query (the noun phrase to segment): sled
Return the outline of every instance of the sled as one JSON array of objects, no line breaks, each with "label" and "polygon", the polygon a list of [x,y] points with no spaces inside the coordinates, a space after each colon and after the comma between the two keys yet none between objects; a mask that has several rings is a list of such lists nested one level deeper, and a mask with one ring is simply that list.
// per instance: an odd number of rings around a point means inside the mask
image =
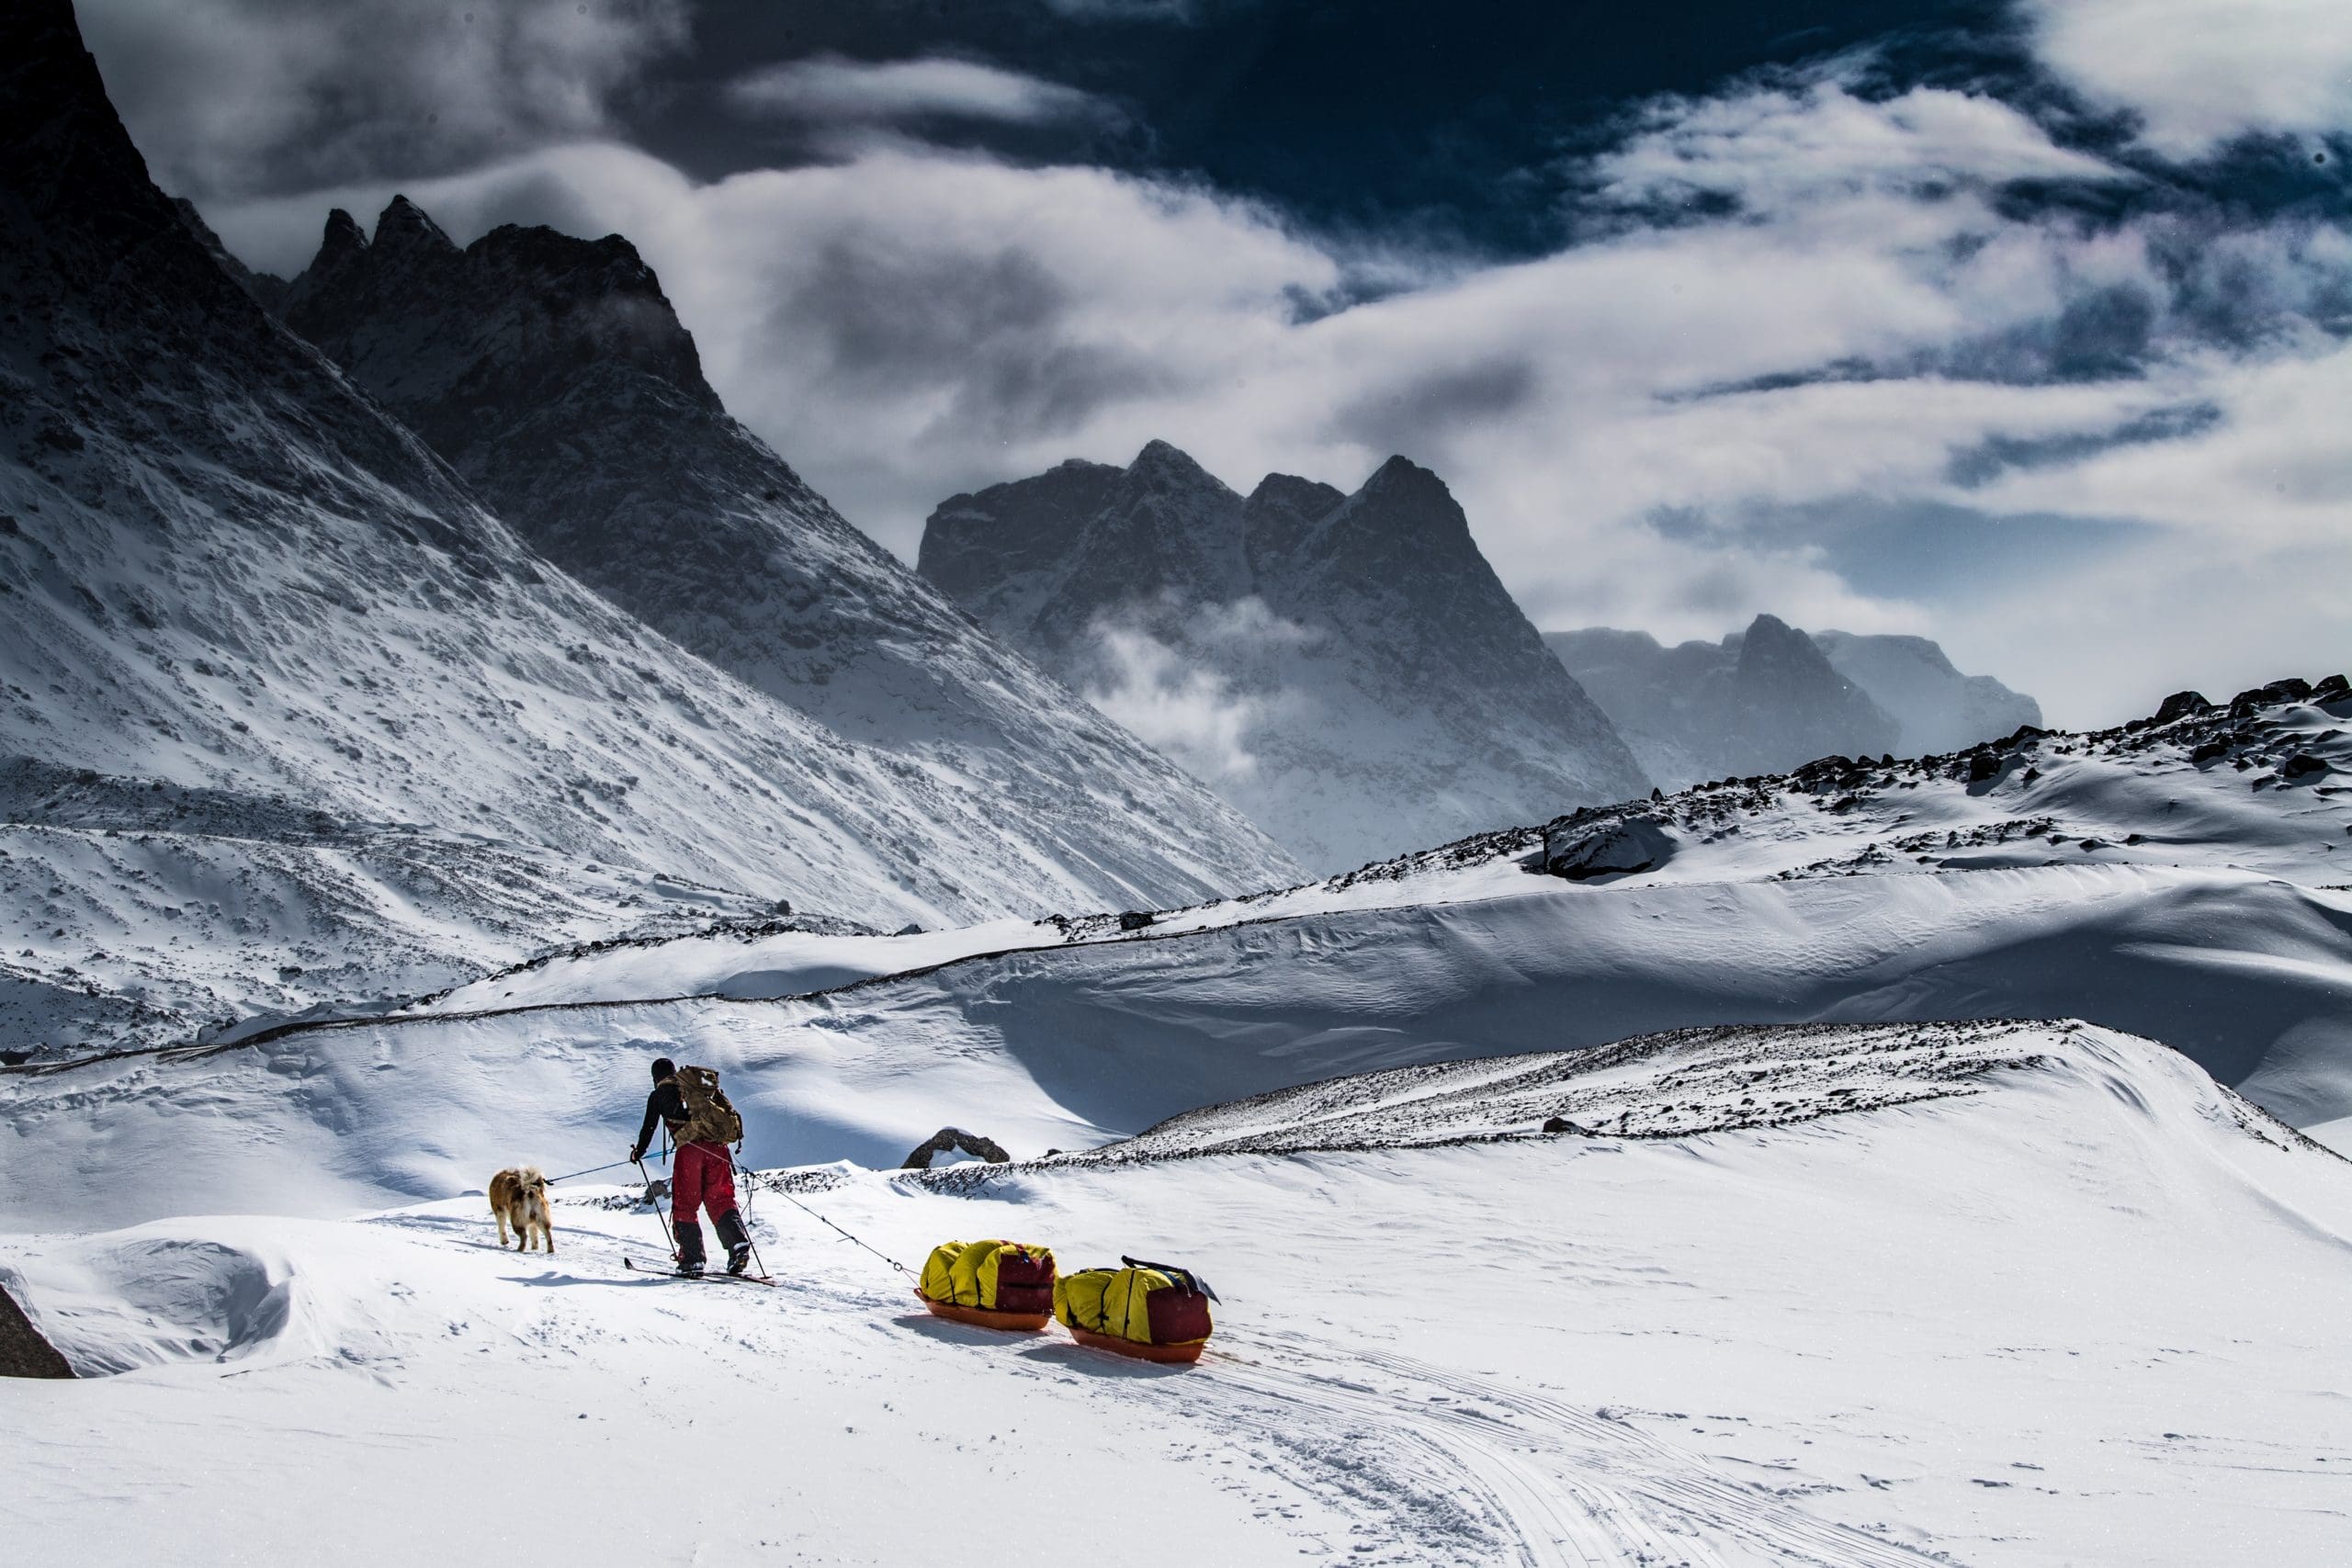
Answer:
[{"label": "sled", "polygon": [[1051,1319],[1048,1312],[1011,1312],[971,1306],[938,1300],[917,1292],[917,1296],[933,1314],[950,1320],[986,1328],[1010,1332],[1035,1332],[1044,1329]]},{"label": "sled", "polygon": [[1080,1345],[1146,1361],[1168,1364],[1190,1364],[1197,1361],[1205,1347],[1205,1340],[1167,1345],[1139,1343],[1118,1337],[1103,1334],[1073,1325],[1066,1325],[1073,1338]]}]

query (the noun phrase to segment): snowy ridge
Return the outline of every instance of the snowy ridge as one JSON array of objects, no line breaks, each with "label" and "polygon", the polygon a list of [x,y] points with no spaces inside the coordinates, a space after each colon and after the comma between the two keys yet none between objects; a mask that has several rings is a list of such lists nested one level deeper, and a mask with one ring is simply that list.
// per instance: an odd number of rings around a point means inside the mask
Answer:
[{"label": "snowy ridge", "polygon": [[2056,1035],[2072,1040],[2065,1025],[1989,1022],[1876,1026],[1804,1025],[1682,1031],[1585,1050],[1421,1065],[1333,1079],[1182,1113],[1130,1139],[1071,1158],[1119,1160],[1236,1153],[1278,1154],[1417,1146],[1545,1134],[1555,1118],[1577,1135],[1666,1138],[1777,1126],[1976,1092],[1976,1080],[1996,1070],[2039,1070],[2051,1060],[2030,1050]]}]

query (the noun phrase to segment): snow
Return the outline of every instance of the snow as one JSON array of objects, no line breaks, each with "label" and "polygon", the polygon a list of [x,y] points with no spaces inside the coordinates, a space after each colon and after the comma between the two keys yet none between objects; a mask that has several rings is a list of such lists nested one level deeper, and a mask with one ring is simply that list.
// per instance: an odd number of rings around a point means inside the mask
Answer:
[{"label": "snow", "polygon": [[[893,1165],[944,1123],[972,1127],[1021,1156],[1091,1147],[1192,1109],[1344,1074],[1505,1053],[1579,1049],[1653,1031],[1713,1024],[2077,1016],[2165,1042],[2290,1123],[2317,1125],[2352,1116],[2352,891],[2338,883],[2348,810],[2328,783],[2251,788],[2255,755],[2347,750],[2332,710],[2288,702],[2150,730],[2042,738],[1984,782],[1961,761],[1717,786],[1552,824],[1552,843],[1638,815],[1679,846],[1657,870],[1577,883],[1539,874],[1547,829],[1511,830],[1305,887],[1165,913],[1134,932],[1110,919],[990,924],[900,938],[793,930],[596,948],[509,974],[394,1015],[279,1031],[231,1048],[157,1051],[0,1077],[0,1138],[29,1155],[0,1199],[0,1224],[119,1224],[179,1213],[249,1208],[328,1213],[433,1197],[480,1180],[482,1161],[524,1153],[556,1172],[612,1161],[654,1055],[703,1062],[727,1073],[758,1162]],[[310,1173],[299,1193],[282,1190],[287,1158]],[[518,1113],[530,1129],[526,1150],[509,1149]],[[170,1184],[135,1175],[169,1157]]]},{"label": "snow", "polygon": [[[2027,1024],[1944,1052],[1997,1059],[1923,1101],[1776,1126],[1653,1138],[1582,1137],[1070,1164],[905,1179],[839,1169],[799,1176],[793,1197],[905,1262],[945,1237],[1000,1234],[1048,1243],[1073,1267],[1131,1253],[1197,1266],[1225,1297],[1210,1353],[1193,1370],[1146,1369],[1047,1337],[1006,1339],[916,1313],[899,1278],[766,1190],[753,1194],[754,1223],[776,1290],[632,1277],[620,1259],[659,1252],[657,1222],[611,1189],[565,1190],[554,1258],[490,1255],[491,1216],[477,1194],[345,1220],[186,1217],[100,1235],[0,1240],[0,1280],[93,1382],[0,1384],[0,1420],[43,1437],[0,1451],[17,1550],[163,1562],[293,1558],[325,1540],[357,1564],[445,1555],[574,1565],[657,1557],[895,1563],[985,1519],[1052,1541],[1158,1540],[1216,1562],[2324,1563],[2342,1538],[2343,1396],[2312,1373],[2340,1352],[2339,1303],[2352,1284],[2352,1168],[2233,1101],[2173,1053],[2107,1031]],[[1843,1053],[1891,1086],[1937,1049],[1892,1038]],[[1784,1060],[1787,1043],[1764,1031],[1713,1043],[1721,1066]],[[1639,1101],[1638,1061],[1611,1069]]]}]

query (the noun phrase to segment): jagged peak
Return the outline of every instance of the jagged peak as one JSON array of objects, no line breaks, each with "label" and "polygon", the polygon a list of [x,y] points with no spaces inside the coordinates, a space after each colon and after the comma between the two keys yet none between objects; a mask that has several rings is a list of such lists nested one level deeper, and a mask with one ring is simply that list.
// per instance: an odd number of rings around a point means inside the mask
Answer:
[{"label": "jagged peak", "polygon": [[339,259],[345,255],[366,251],[371,243],[366,231],[348,210],[338,207],[331,209],[325,220],[321,247],[312,265]]},{"label": "jagged peak", "polygon": [[1229,487],[1184,451],[1163,440],[1154,439],[1147,443],[1124,472],[1121,489],[1130,495],[1182,492],[1233,496]]},{"label": "jagged peak", "polygon": [[1327,513],[1345,500],[1345,493],[1327,484],[1300,476],[1278,472],[1266,475],[1248,497],[1253,507],[1277,506],[1303,515],[1313,516]]},{"label": "jagged peak", "polygon": [[395,195],[378,218],[372,243],[376,249],[423,248],[452,253],[458,249],[453,241],[426,213],[403,195]]}]

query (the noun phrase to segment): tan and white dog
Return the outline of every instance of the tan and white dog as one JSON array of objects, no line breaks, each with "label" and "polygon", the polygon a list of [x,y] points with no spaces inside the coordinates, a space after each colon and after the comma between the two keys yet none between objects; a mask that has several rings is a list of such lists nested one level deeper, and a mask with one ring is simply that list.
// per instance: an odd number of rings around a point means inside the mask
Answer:
[{"label": "tan and white dog", "polygon": [[489,1189],[489,1200],[498,1224],[501,1247],[507,1246],[508,1229],[512,1226],[517,1250],[528,1250],[534,1235],[543,1241],[547,1253],[553,1254],[552,1231],[547,1192],[547,1179],[537,1167],[503,1169],[492,1178]]}]

